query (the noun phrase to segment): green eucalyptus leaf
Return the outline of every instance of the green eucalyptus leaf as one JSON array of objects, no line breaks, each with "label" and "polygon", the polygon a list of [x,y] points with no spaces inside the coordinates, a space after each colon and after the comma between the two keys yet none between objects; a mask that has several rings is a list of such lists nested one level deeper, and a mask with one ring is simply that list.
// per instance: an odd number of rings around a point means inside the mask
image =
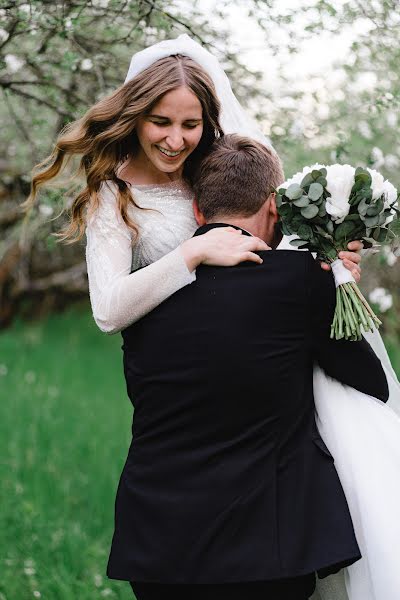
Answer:
[{"label": "green eucalyptus leaf", "polygon": [[295,233],[296,232],[292,230],[289,224],[285,222],[281,222],[281,229],[283,234],[286,235],[291,235]]},{"label": "green eucalyptus leaf", "polygon": [[303,223],[304,225],[304,219],[300,213],[301,212],[297,212],[293,217],[291,221],[291,226],[297,230]]},{"label": "green eucalyptus leaf", "polygon": [[315,228],[316,233],[317,233],[324,238],[328,239],[333,241],[333,239],[329,232],[325,230],[325,229],[318,225],[316,225]]},{"label": "green eucalyptus leaf", "polygon": [[379,237],[378,242],[381,243],[385,242],[390,241],[391,237],[393,240],[393,232],[386,228],[381,228],[381,232]]},{"label": "green eucalyptus leaf", "polygon": [[283,200],[282,195],[278,194],[277,194],[275,198],[275,200],[277,208],[278,208],[283,205]]},{"label": "green eucalyptus leaf", "polygon": [[326,225],[326,228],[329,234],[333,234],[334,230],[334,225],[332,221],[330,220],[329,220]]},{"label": "green eucalyptus leaf", "polygon": [[319,183],[315,182],[311,184],[308,192],[308,196],[310,200],[314,201],[319,199],[323,193],[323,186]]},{"label": "green eucalyptus leaf", "polygon": [[352,206],[357,206],[360,202],[362,200],[363,196],[356,192],[356,193],[351,192],[349,199],[349,204]]},{"label": "green eucalyptus leaf", "polygon": [[327,174],[327,169],[323,167],[319,169],[319,171],[324,178],[326,178]]},{"label": "green eucalyptus leaf", "polygon": [[375,244],[375,240],[373,239],[368,236],[362,238],[363,244],[365,249],[367,249],[373,247]]},{"label": "green eucalyptus leaf", "polygon": [[342,223],[338,225],[334,233],[334,238],[338,241],[349,238],[351,234],[355,230],[355,226],[353,222],[351,221],[343,221]]},{"label": "green eucalyptus leaf", "polygon": [[305,224],[304,224],[300,226],[298,230],[298,234],[301,239],[309,240],[313,237],[313,233],[312,229],[309,225]]},{"label": "green eucalyptus leaf", "polygon": [[349,214],[345,217],[344,221],[346,222],[349,221],[360,221],[360,215],[356,213],[352,213],[354,214]]},{"label": "green eucalyptus leaf", "polygon": [[334,261],[337,257],[337,252],[335,248],[331,248],[325,252],[326,256],[330,261]]},{"label": "green eucalyptus leaf", "polygon": [[358,209],[359,214],[364,217],[366,216],[368,210],[370,205],[365,198],[363,198],[358,205],[357,209]]},{"label": "green eucalyptus leaf", "polygon": [[376,227],[379,223],[380,218],[377,214],[377,216],[365,217],[363,219],[365,224],[367,228],[372,228]]},{"label": "green eucalyptus leaf", "polygon": [[320,184],[321,184],[325,189],[327,185],[327,181],[325,177],[322,176],[318,178],[316,182]]},{"label": "green eucalyptus leaf", "polygon": [[363,169],[362,169],[357,168],[356,171],[355,176],[355,180],[356,182],[360,181],[367,185],[371,185],[372,180],[371,176],[369,172]]},{"label": "green eucalyptus leaf", "polygon": [[300,184],[302,188],[306,188],[305,187],[310,185],[314,180],[311,174],[309,173],[307,173],[304,177]]},{"label": "green eucalyptus leaf", "polygon": [[283,218],[285,218],[290,217],[288,216],[292,214],[292,208],[290,204],[288,203],[283,203],[281,207],[279,207],[278,211],[279,215]]},{"label": "green eucalyptus leaf", "polygon": [[315,181],[322,175],[320,171],[318,170],[313,170],[311,173],[311,175],[314,181]]},{"label": "green eucalyptus leaf", "polygon": [[294,205],[301,208],[309,205],[309,199],[307,195],[303,195],[298,199],[294,200],[293,203]]},{"label": "green eucalyptus leaf", "polygon": [[299,198],[303,195],[303,191],[299,184],[295,183],[294,183],[290,185],[286,191],[286,197],[290,199],[290,200],[294,200]]},{"label": "green eucalyptus leaf", "polygon": [[308,245],[308,241],[303,240],[299,239],[293,239],[295,240],[291,240],[290,243],[292,246],[297,247],[307,246]]},{"label": "green eucalyptus leaf", "polygon": [[383,213],[379,215],[378,226],[384,225],[386,221],[387,218],[385,214]]},{"label": "green eucalyptus leaf", "polygon": [[326,207],[325,203],[324,203],[319,206],[318,215],[319,217],[323,217],[326,216]]},{"label": "green eucalyptus leaf", "polygon": [[301,215],[307,219],[311,219],[318,215],[319,209],[317,206],[313,205],[309,205],[301,209]]},{"label": "green eucalyptus leaf", "polygon": [[384,207],[384,202],[381,197],[379,199],[368,207],[366,214],[368,216],[375,216],[379,214],[383,211]]},{"label": "green eucalyptus leaf", "polygon": [[388,230],[384,228],[378,228],[374,231],[373,235],[373,239],[380,243],[381,243],[385,242],[388,236]]}]

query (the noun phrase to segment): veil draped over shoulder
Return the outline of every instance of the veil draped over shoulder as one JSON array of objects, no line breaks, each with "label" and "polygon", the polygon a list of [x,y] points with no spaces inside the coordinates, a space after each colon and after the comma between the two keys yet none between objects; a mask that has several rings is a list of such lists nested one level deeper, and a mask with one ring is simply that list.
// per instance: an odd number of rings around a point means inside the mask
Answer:
[{"label": "veil draped over shoulder", "polygon": [[[376,330],[364,335],[380,359],[387,375],[390,392],[389,402],[385,404],[331,379],[318,367],[314,367],[314,390],[316,409],[316,421],[321,435],[335,459],[335,463],[349,506],[357,538],[363,558],[341,572],[318,581],[312,600],[398,600],[400,589],[399,549],[400,543],[400,385],[392,367],[380,334]],[[163,41],[135,54],[131,61],[125,83],[159,59],[176,54],[188,56],[200,65],[212,78],[222,109],[220,121],[224,133],[238,133],[257,140],[271,148],[271,143],[261,132],[257,124],[243,109],[232,91],[228,78],[216,58],[202,46],[185,34],[175,39]],[[285,236],[279,247],[295,250]]]}]

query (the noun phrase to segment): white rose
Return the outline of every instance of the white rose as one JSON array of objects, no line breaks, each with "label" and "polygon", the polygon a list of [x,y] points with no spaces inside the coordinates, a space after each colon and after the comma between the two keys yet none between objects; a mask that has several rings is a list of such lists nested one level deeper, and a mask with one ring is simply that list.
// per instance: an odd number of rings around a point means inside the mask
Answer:
[{"label": "white rose", "polygon": [[367,168],[367,170],[370,174],[372,179],[371,185],[372,193],[372,199],[375,200],[381,197],[384,191],[384,178],[380,173],[373,169]]},{"label": "white rose", "polygon": [[391,206],[395,203],[394,206],[396,206],[399,204],[396,202],[398,196],[397,189],[387,180],[385,180],[382,187],[383,188],[383,192],[385,196],[384,205],[385,209],[389,208]]},{"label": "white rose", "polygon": [[353,166],[335,164],[327,167],[327,190],[331,196],[326,199],[326,211],[337,224],[341,223],[349,213],[350,208],[349,199],[351,190],[355,182],[355,170]]},{"label": "white rose", "polygon": [[[384,196],[384,208],[387,209],[392,206],[397,207],[398,205],[397,198],[398,194],[397,193],[397,189],[386,179],[383,184],[382,189]],[[393,221],[395,214],[394,209],[392,212],[387,218],[383,226],[385,227]]]}]

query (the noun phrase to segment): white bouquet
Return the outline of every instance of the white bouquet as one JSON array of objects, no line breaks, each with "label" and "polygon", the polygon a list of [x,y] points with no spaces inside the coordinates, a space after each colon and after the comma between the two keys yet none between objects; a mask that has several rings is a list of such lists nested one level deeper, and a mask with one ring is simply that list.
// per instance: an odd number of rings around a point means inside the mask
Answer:
[{"label": "white bouquet", "polygon": [[361,338],[361,328],[367,331],[381,324],[359,289],[350,273],[338,258],[338,252],[346,250],[349,241],[362,240],[366,248],[386,241],[395,235],[389,225],[399,213],[398,206],[399,199],[396,188],[377,171],[338,164],[327,166],[317,164],[305,168],[283,184],[276,192],[276,198],[283,234],[297,236],[289,242],[294,246],[315,252],[318,258],[331,264],[337,287],[336,308],[331,329],[331,338],[357,340]]}]

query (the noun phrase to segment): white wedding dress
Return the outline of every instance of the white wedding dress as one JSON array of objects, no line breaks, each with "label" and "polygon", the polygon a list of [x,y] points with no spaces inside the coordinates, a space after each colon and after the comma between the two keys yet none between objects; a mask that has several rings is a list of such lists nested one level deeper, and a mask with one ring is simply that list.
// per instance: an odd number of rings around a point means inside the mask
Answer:
[{"label": "white wedding dress", "polygon": [[[321,435],[335,459],[335,463],[350,509],[363,558],[347,569],[317,582],[317,588],[312,600],[398,600],[400,596],[400,419],[394,411],[400,408],[400,388],[378,332],[370,339],[385,368],[390,386],[390,399],[387,405],[328,378],[319,368],[315,367],[314,384],[317,422]],[[178,245],[191,236],[197,227],[192,210],[192,193],[181,183],[131,187],[138,206],[156,209],[145,211],[131,207],[133,217],[140,227],[139,243],[132,245],[132,234],[119,215],[112,186],[104,184],[100,196],[100,206],[87,222],[87,261],[91,303],[95,320],[102,331],[114,334],[143,316],[176,291],[195,280],[195,273],[189,273]]]}]

